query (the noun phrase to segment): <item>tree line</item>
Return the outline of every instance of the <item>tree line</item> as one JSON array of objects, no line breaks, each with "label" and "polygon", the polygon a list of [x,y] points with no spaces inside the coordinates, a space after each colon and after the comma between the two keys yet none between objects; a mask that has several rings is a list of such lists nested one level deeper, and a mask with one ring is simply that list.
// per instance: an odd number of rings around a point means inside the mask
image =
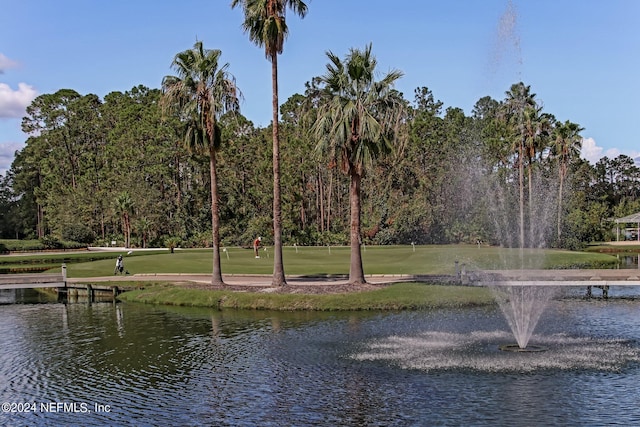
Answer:
[{"label": "tree line", "polygon": [[[478,100],[469,117],[459,108],[445,108],[426,87],[416,88],[414,102],[404,101],[406,106],[391,153],[379,159],[362,180],[362,241],[372,244],[448,243],[481,241],[512,246],[520,245],[520,201],[526,206],[527,247],[538,243],[528,233],[535,230],[537,220],[544,220],[545,238],[550,246],[577,247],[584,243],[609,239],[612,226],[608,219],[640,211],[640,172],[631,157],[603,158],[593,165],[580,158],[579,126],[538,111],[543,120],[536,122],[533,111],[520,125],[530,137],[511,138],[510,118],[500,111],[511,102],[512,94],[499,101],[486,97]],[[184,246],[211,246],[211,235],[209,158],[204,154],[190,154],[183,146],[183,125],[177,117],[163,115],[160,106],[162,91],[139,86],[128,91],[110,93],[103,99],[66,89],[37,97],[29,107],[22,128],[31,135],[2,180],[0,191],[0,229],[2,238],[40,238],[48,235],[84,243],[107,244],[113,240],[139,247],[163,245],[167,237],[178,238]],[[349,242],[349,181],[333,158],[328,158],[317,150],[319,139],[312,131],[308,111],[317,90],[310,82],[306,94],[294,94],[281,107],[282,168],[284,241],[288,244],[309,245],[345,244]],[[226,114],[220,119],[222,145],[219,155],[220,238],[225,245],[248,245],[257,234],[271,240],[271,129],[257,127],[240,114]],[[508,211],[519,223],[499,226],[496,210]],[[528,88],[518,82],[511,90]],[[550,208],[553,199],[553,212],[534,212]],[[536,204],[537,196],[546,198]],[[521,189],[528,197],[520,198]]]}]

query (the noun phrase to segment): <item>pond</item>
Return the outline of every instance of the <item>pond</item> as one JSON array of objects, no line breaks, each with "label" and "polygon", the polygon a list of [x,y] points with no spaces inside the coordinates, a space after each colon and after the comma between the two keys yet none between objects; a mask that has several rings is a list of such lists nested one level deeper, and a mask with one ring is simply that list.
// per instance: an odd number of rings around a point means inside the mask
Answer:
[{"label": "pond", "polygon": [[498,307],[407,312],[289,313],[209,310],[106,303],[82,304],[34,303],[28,293],[8,298],[0,306],[0,401],[4,402],[0,422],[3,426],[116,425],[309,426],[514,425],[638,425],[640,421],[640,324],[638,290],[627,289],[606,301],[599,298],[588,300],[571,293],[550,303],[530,341],[546,346],[547,352],[519,354],[499,351],[499,345],[515,341]]},{"label": "pond", "polygon": [[640,268],[639,263],[640,254],[618,253],[616,256],[618,260],[617,264],[617,268],[624,269],[636,269]]}]

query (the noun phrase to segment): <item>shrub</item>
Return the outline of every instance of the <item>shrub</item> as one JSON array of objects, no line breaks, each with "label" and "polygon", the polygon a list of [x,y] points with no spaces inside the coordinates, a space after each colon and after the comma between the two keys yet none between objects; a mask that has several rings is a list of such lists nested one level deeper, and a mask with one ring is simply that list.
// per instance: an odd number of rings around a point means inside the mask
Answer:
[{"label": "shrub", "polygon": [[64,249],[83,249],[87,247],[88,246],[84,243],[72,241],[66,241],[62,243]]},{"label": "shrub", "polygon": [[61,249],[65,246],[55,237],[50,235],[48,235],[39,239],[43,247],[43,249]]},{"label": "shrub", "polygon": [[62,231],[62,238],[63,240],[76,242],[88,244],[94,241],[95,235],[91,228],[84,224],[67,224]]}]

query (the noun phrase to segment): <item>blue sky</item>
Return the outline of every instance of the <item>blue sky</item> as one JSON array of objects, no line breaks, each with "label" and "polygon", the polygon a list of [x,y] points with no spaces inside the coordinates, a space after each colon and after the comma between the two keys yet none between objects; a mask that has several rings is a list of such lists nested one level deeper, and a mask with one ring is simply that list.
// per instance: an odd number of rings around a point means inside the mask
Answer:
[{"label": "blue sky", "polygon": [[[640,157],[640,140],[636,126],[640,120],[640,0],[408,0],[391,2],[380,0],[308,0],[308,14],[304,20],[288,14],[289,36],[279,60],[280,101],[303,91],[305,82],[325,72],[327,49],[342,57],[352,47],[362,48],[371,41],[381,72],[399,68],[405,75],[396,86],[412,101],[415,87],[427,86],[446,107],[460,107],[469,115],[475,103],[486,94],[501,101],[511,84],[521,81],[530,86],[546,111],[562,121],[569,120],[584,127],[583,156],[593,162],[605,155],[615,158],[619,153]],[[0,174],[10,167],[14,151],[22,147],[27,137],[20,132],[20,120],[33,97],[68,87],[82,94],[94,93],[102,98],[111,91],[126,91],[139,84],[159,89],[163,75],[172,74],[170,63],[177,52],[190,48],[200,39],[207,48],[221,49],[244,95],[241,112],[258,126],[268,125],[271,114],[271,93],[270,66],[262,50],[251,44],[241,28],[242,11],[229,9],[230,0],[182,0],[178,2],[151,0],[26,0],[5,2],[0,8]]]}]

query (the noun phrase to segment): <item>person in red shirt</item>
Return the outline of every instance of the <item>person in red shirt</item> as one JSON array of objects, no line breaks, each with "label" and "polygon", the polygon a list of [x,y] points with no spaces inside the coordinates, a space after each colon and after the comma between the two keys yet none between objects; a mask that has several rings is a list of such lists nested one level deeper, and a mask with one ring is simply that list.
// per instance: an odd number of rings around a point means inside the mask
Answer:
[{"label": "person in red shirt", "polygon": [[259,238],[255,239],[253,245],[255,257],[256,259],[260,258],[258,251],[260,247],[261,243],[261,237],[257,237]]}]

